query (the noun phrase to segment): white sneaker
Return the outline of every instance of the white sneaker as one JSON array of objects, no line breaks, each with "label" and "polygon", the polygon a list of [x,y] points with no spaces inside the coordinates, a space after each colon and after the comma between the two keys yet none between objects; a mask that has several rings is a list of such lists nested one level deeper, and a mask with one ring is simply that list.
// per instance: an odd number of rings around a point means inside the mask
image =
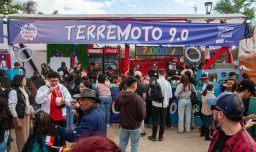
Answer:
[{"label": "white sneaker", "polygon": [[111,127],[109,126],[111,125],[107,124],[107,128]]}]

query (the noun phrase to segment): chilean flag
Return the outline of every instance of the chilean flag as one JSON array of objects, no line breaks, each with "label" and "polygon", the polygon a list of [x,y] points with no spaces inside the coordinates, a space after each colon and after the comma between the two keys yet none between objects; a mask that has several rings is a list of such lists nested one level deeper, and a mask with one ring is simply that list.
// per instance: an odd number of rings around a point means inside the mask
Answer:
[{"label": "chilean flag", "polygon": [[8,53],[0,53],[1,56],[0,61],[1,64],[3,69],[11,69],[11,63],[10,54]]},{"label": "chilean flag", "polygon": [[70,64],[72,68],[74,68],[76,63],[78,62],[78,57],[77,59],[78,54],[77,51],[73,51],[73,52],[70,56]]},{"label": "chilean flag", "polygon": [[46,136],[45,144],[49,146],[49,147],[53,146],[54,142],[54,137],[52,136]]}]

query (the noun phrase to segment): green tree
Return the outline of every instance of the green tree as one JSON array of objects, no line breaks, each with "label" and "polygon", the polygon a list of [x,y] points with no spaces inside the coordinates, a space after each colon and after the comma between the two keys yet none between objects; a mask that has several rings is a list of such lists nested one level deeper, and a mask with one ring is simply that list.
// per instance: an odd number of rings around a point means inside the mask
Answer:
[{"label": "green tree", "polygon": [[221,14],[222,14],[240,13],[245,15],[249,18],[247,19],[251,19],[251,20],[255,18],[255,11],[256,11],[255,7],[256,1],[254,0],[220,0],[216,5],[214,8],[215,11]]},{"label": "green tree", "polygon": [[18,1],[10,0],[0,0],[0,14],[12,14],[19,13],[19,12],[22,8],[22,3]]},{"label": "green tree", "polygon": [[22,12],[26,14],[35,14],[37,12],[37,8],[35,7],[37,7],[37,3],[36,2],[32,0],[29,0],[25,2],[22,4]]}]

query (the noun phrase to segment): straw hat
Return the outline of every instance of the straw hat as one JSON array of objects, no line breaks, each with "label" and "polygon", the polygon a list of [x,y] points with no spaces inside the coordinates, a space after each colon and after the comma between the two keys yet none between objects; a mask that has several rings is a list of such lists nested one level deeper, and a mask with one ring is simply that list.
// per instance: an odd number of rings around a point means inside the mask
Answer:
[{"label": "straw hat", "polygon": [[234,81],[230,80],[229,80],[224,84],[222,85],[229,88],[234,86],[233,85],[236,83]]}]

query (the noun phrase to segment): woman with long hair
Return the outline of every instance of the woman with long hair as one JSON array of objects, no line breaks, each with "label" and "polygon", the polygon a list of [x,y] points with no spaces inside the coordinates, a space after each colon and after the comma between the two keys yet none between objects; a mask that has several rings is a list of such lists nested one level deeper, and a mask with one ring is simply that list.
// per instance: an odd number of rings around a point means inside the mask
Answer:
[{"label": "woman with long hair", "polygon": [[49,136],[54,138],[54,142],[52,146],[58,147],[60,144],[58,143],[60,138],[59,134],[58,136],[58,131],[55,129],[54,124],[48,113],[44,112],[38,112],[35,116],[34,123],[33,132],[29,137],[27,141],[22,149],[22,152],[42,152],[57,151],[57,147],[56,149],[47,145],[46,141],[46,137]]},{"label": "woman with long hair", "polygon": [[41,105],[36,103],[35,99],[36,97],[37,91],[38,89],[34,83],[31,79],[26,79],[27,83],[25,84],[27,85],[25,89],[29,96],[29,100],[31,105],[33,108],[36,114],[40,109]]},{"label": "woman with long hair", "polygon": [[29,100],[29,96],[25,89],[26,85],[26,79],[24,75],[16,75],[13,80],[12,83],[12,89],[9,94],[8,103],[9,109],[13,118],[15,123],[14,124],[16,136],[16,139],[18,151],[20,151],[24,144],[28,138],[29,134],[30,122],[30,115],[34,112],[33,108],[30,104]]},{"label": "woman with long hair", "polygon": [[1,86],[0,89],[0,121],[0,150],[1,152],[5,152],[7,151],[7,147],[8,143],[7,143],[9,135],[10,135],[10,131],[12,126],[12,121],[11,117],[12,117],[10,112],[8,108],[8,103],[5,92],[4,91]]},{"label": "woman with long hair", "polygon": [[211,106],[206,103],[207,99],[211,97],[215,97],[214,94],[214,85],[210,83],[208,84],[207,84],[206,88],[203,92],[202,97],[202,107],[201,112],[203,116],[203,122],[201,130],[201,135],[200,135],[201,137],[205,136],[205,140],[211,140],[211,139],[209,135],[210,135],[210,129],[209,129],[211,124],[212,118],[212,113]]},{"label": "woman with long hair", "polygon": [[101,101],[101,107],[104,112],[106,116],[106,119],[107,127],[109,127],[110,117],[110,109],[112,102],[111,92],[110,87],[111,89],[111,84],[109,80],[107,79],[105,75],[101,74],[99,74],[98,77],[96,87],[99,93],[99,97]]},{"label": "woman with long hair", "polygon": [[[175,95],[178,100],[178,118],[179,116],[178,125],[178,129],[179,133],[183,133],[185,128],[185,132],[190,132],[191,122],[191,113],[192,109],[191,96],[192,91],[195,91],[195,89],[194,85],[190,83],[187,75],[183,75],[182,74],[180,83],[177,87],[176,90]],[[183,123],[185,122],[185,124]],[[185,118],[185,121],[184,120]]]},{"label": "woman with long hair", "polygon": [[126,76],[122,76],[121,81],[119,85],[119,91],[125,91],[127,87],[126,86],[126,81],[127,77]]}]

